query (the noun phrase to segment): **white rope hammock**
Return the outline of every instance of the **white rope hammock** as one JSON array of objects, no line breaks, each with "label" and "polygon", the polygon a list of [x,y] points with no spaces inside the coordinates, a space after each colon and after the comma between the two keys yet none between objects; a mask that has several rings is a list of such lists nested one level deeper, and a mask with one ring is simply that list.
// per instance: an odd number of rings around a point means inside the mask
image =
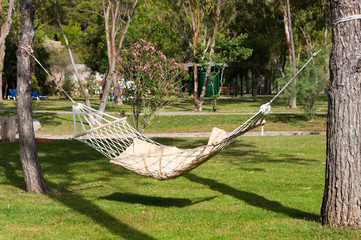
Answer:
[{"label": "white rope hammock", "polygon": [[[311,56],[311,58],[304,65],[286,84],[271,101],[261,106],[259,112],[228,134],[223,130],[216,128],[213,129],[207,145],[201,146],[191,149],[182,149],[166,146],[156,142],[144,136],[127,123],[126,118],[117,118],[108,114],[100,112],[81,103],[76,103],[56,81],[51,75],[42,65],[34,55],[31,48],[22,47],[46,72],[73,103],[74,139],[82,142],[97,150],[108,158],[111,163],[121,166],[140,175],[151,177],[161,180],[173,179],[177,177],[185,174],[211,158],[227,146],[238,137],[247,132],[259,126],[265,124],[264,117],[270,112],[271,104],[285,89],[318,53],[326,47],[329,43]],[[77,128],[77,121],[81,125],[80,132]]]},{"label": "white rope hammock", "polygon": [[[228,134],[223,130],[216,128],[213,129],[208,143],[209,144],[191,149],[181,149],[174,147],[165,146],[148,138],[140,133],[127,123],[126,118],[117,118],[88,107],[82,104],[77,103],[73,105],[74,123],[74,139],[78,140],[90,146],[109,158],[111,163],[122,166],[127,169],[144,176],[152,177],[159,180],[173,179],[186,173],[208,160],[231,143],[235,139],[239,136],[265,123],[264,118],[266,114],[270,112],[270,105],[266,104],[261,107],[260,111],[233,131]],[[76,116],[79,121],[81,126],[81,132],[77,133],[76,122]]]}]

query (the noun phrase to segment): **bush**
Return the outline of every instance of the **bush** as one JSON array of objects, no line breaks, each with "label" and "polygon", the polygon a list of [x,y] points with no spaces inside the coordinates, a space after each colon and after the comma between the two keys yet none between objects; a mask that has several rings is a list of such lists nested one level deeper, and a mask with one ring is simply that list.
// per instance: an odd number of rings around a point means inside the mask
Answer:
[{"label": "bush", "polygon": [[157,44],[148,42],[140,38],[140,41],[135,43],[132,47],[123,50],[118,62],[118,67],[119,76],[124,79],[126,87],[123,90],[123,95],[130,100],[132,108],[134,125],[139,131],[139,115],[143,112],[144,116],[141,122],[141,131],[145,128],[159,109],[178,102],[182,100],[183,94],[180,90],[182,81],[185,77],[188,69],[187,67],[183,67],[173,59],[169,59],[160,51],[156,49]]}]

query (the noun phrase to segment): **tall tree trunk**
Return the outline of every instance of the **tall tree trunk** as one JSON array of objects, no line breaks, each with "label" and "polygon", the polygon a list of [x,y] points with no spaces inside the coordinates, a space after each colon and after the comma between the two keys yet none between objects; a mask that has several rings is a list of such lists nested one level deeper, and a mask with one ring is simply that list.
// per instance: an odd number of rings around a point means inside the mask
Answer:
[{"label": "tall tree trunk", "polygon": [[2,77],[4,64],[5,50],[5,40],[9,32],[11,26],[12,18],[12,13],[14,6],[14,0],[10,0],[8,10],[7,17],[5,20],[4,17],[2,5],[2,0],[0,0],[0,11],[1,17],[0,42],[0,103],[3,102],[3,96],[4,94],[2,90],[3,86],[3,81]]},{"label": "tall tree trunk", "polygon": [[[286,38],[289,51],[289,53],[290,63],[293,70],[293,75],[295,75],[297,71],[296,66],[295,48],[293,35],[292,24],[292,20],[289,0],[286,0],[286,7],[283,6],[284,22]],[[296,108],[296,98],[295,96],[291,96],[289,100],[289,108]],[[294,80],[294,85],[296,85],[296,80]]]},{"label": "tall tree trunk", "polygon": [[193,110],[198,111],[199,109],[199,95],[198,90],[199,80],[198,80],[199,78],[198,73],[197,64],[195,61],[193,64],[193,72],[194,88],[193,92],[195,104],[195,109]]},{"label": "tall tree trunk", "polygon": [[69,55],[71,62],[75,75],[76,78],[83,94],[85,98],[85,100],[86,106],[90,107],[90,95],[88,91],[84,86],[81,79],[76,67],[73,55],[67,38],[63,30],[60,17],[59,11],[57,3],[55,3],[56,13],[56,20],[58,24],[60,30],[66,44]]},{"label": "tall tree trunk", "polygon": [[[193,58],[196,58],[198,51],[197,46],[198,48],[198,42],[200,27],[200,20],[201,22],[200,15],[199,7],[197,4],[197,12],[196,17],[192,12],[190,7],[189,15],[191,16],[192,22],[191,26],[193,33],[192,43],[193,51]],[[194,89],[195,110],[197,112],[200,108],[200,102],[198,89],[199,85],[199,80],[197,63],[195,60],[193,63],[193,69]],[[184,5],[183,4],[184,9],[186,9]]]},{"label": "tall tree trunk", "polygon": [[5,49],[5,41],[4,43],[0,45],[0,103],[4,101],[3,100],[4,94],[2,90],[3,88],[3,69],[4,65]]},{"label": "tall tree trunk", "polygon": [[[103,85],[101,101],[98,109],[100,112],[104,112],[107,104],[108,98],[112,83],[118,79],[114,77],[114,73],[116,62],[119,56],[125,36],[127,32],[132,19],[134,16],[135,10],[137,6],[138,0],[134,0],[132,4],[128,0],[127,5],[131,6],[125,14],[127,18],[127,22],[123,25],[122,20],[124,16],[122,14],[120,10],[121,6],[121,2],[118,0],[113,3],[112,1],[108,0],[103,0],[103,13],[105,24],[105,31],[106,37],[108,58],[109,68],[108,73],[105,84]],[[116,41],[118,34],[119,29],[122,29],[122,31],[119,39]],[[120,89],[117,89],[118,97],[120,100]],[[115,87],[119,88],[119,85],[115,83]]]},{"label": "tall tree trunk", "polygon": [[49,191],[43,178],[38,158],[35,142],[32,111],[32,101],[30,83],[32,75],[31,72],[31,63],[30,55],[23,49],[31,47],[32,49],[35,34],[34,32],[33,25],[35,9],[32,0],[21,0],[21,33],[17,55],[17,100],[18,120],[18,124],[20,143],[20,158],[23,169],[27,192],[38,193],[45,193]]},{"label": "tall tree trunk", "polygon": [[208,65],[204,82],[202,88],[202,90],[199,103],[199,111],[202,111],[202,106],[204,101],[205,93],[206,95],[207,86],[210,76],[211,70],[213,63],[213,59],[212,59],[214,52],[215,45],[217,32],[218,32],[218,28],[220,20],[220,16],[221,12],[220,10],[221,0],[218,0],[217,3],[215,19],[214,24],[213,34],[212,38],[211,43],[209,54],[209,61]]},{"label": "tall tree trunk", "polygon": [[[361,20],[352,20],[339,23],[332,29],[333,45],[330,61],[330,69],[331,73],[330,84],[328,94],[329,99],[328,106],[327,137],[326,169],[325,176],[325,184],[323,200],[321,211],[321,220],[323,225],[334,227],[361,227],[361,117],[361,51],[360,47],[361,37]],[[360,14],[361,5],[360,1],[354,1],[341,0],[337,1],[330,1],[331,19],[333,21],[345,17],[353,15]]]}]

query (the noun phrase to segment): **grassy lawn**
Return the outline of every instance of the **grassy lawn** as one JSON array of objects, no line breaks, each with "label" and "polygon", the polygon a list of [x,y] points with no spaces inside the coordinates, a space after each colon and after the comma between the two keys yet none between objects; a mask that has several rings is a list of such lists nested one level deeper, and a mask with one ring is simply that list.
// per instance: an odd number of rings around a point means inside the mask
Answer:
[{"label": "grassy lawn", "polygon": [[[181,132],[210,132],[213,127],[218,127],[230,132],[253,115],[182,115],[180,116],[157,116],[146,129],[146,133]],[[288,109],[286,101],[281,98],[274,102],[272,106],[272,112],[281,112],[286,114],[273,114],[266,116],[267,123],[264,131],[325,131],[326,127],[326,114],[318,114],[313,122],[309,122],[304,114],[294,114],[302,110],[302,105],[297,109]],[[58,112],[34,113],[34,118],[40,122],[43,128],[37,133],[46,134],[71,134],[73,130],[72,114],[61,113],[71,111],[71,102],[66,99],[61,99],[53,97],[48,100],[33,101],[33,110],[57,111]],[[254,102],[249,98],[219,99],[219,113],[253,113],[259,110],[260,105],[270,100],[272,96],[259,96],[259,102]],[[193,102],[189,101],[185,102],[167,109],[167,111],[178,112],[193,112]],[[0,107],[0,109],[12,110],[16,110],[16,102],[12,100],[6,100]],[[119,116],[118,108],[111,101],[108,105],[106,112]],[[327,105],[327,98],[321,98],[317,105],[319,111],[326,111]],[[207,99],[204,108],[204,112],[211,112],[212,105],[211,100]],[[130,106],[125,104],[119,107],[120,111],[130,112]],[[16,112],[1,112],[0,116],[16,115]],[[95,109],[98,107],[99,101],[93,98],[92,105]],[[81,103],[82,99],[75,99],[77,101]],[[132,121],[131,116],[127,120]]]},{"label": "grassy lawn", "polygon": [[[0,225],[0,239],[359,239],[360,231],[352,231],[343,229],[333,230],[320,226],[319,217],[323,191],[325,159],[325,136],[284,136],[282,137],[243,137],[203,165],[183,177],[169,181],[159,181],[139,176],[123,169],[109,164],[108,160],[87,146],[75,141],[63,141],[36,143],[44,176],[52,192],[46,195],[24,194],[24,185],[17,143],[0,144]],[[156,139],[163,143],[188,148],[207,143],[205,139]]]},{"label": "grassy lawn", "polygon": [[[196,132],[210,132],[214,126],[229,131],[234,129],[251,117],[251,115],[194,115],[192,116],[158,116],[154,119],[152,121],[145,131],[147,133],[155,133]],[[268,115],[266,119],[265,131],[325,131],[326,127],[326,115],[317,115],[314,122],[308,122],[304,116],[300,114],[287,114],[285,115]],[[73,125],[72,114],[40,113],[38,114],[34,114],[34,118],[40,121],[42,127],[38,133],[43,134],[69,134],[73,133]],[[260,129],[256,129],[253,131],[260,131]],[[127,119],[131,122],[131,117]],[[77,126],[80,130],[80,125]]]},{"label": "grassy lawn", "polygon": [[[258,96],[258,102],[254,102],[250,96],[234,98],[222,98],[218,100],[219,112],[223,112],[227,113],[231,112],[244,113],[253,113],[258,112],[261,105],[271,100],[272,96]],[[71,111],[71,102],[65,98],[51,97],[47,100],[33,101],[33,110],[63,111]],[[298,103],[299,109],[289,109],[286,99],[279,98],[272,103],[272,112],[302,112],[302,103]],[[169,107],[164,111],[187,112],[192,112],[194,109],[194,102],[190,100],[187,100],[174,106]],[[319,112],[323,112],[327,111],[327,97],[323,96],[315,103]],[[12,100],[5,100],[0,109],[16,109],[16,101]],[[212,99],[206,99],[203,108],[203,112],[212,112]],[[118,112],[118,108],[111,101],[107,106],[106,112]],[[125,104],[119,107],[121,111],[130,112],[130,107],[125,101]],[[97,108],[99,105],[99,100],[92,98],[91,101],[92,108]],[[84,98],[73,98],[77,102],[84,102]]]}]

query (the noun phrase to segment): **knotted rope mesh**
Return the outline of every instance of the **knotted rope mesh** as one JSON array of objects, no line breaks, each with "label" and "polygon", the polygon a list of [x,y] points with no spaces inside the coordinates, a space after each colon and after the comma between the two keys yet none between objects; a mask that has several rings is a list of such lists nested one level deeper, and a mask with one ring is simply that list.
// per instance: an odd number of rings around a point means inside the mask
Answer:
[{"label": "knotted rope mesh", "polygon": [[[109,158],[111,163],[116,164],[141,175],[155,178],[160,180],[173,179],[186,173],[208,160],[231,143],[234,139],[248,131],[263,124],[264,115],[268,113],[270,108],[269,104],[263,105],[260,111],[233,131],[227,135],[210,144],[190,149],[181,149],[174,147],[165,146],[148,138],[129,125],[125,118],[117,118],[86,106],[78,103],[73,105],[74,123],[74,138],[90,146]],[[80,127],[81,132],[77,133],[77,127]]]}]

